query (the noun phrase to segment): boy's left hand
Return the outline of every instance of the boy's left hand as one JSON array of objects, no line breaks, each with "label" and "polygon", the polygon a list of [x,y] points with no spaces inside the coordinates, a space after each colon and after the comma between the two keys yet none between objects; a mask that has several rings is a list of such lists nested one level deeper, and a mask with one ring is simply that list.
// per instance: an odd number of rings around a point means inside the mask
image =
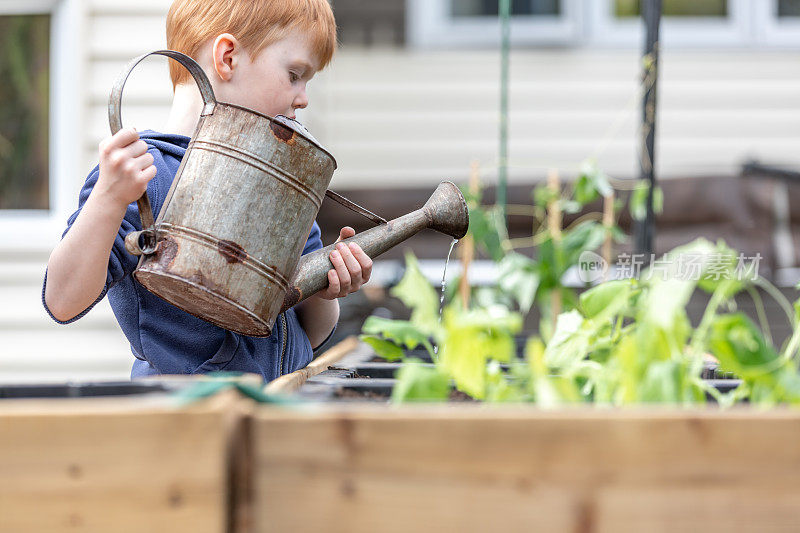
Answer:
[{"label": "boy's left hand", "polygon": [[355,243],[346,244],[339,242],[355,235],[355,230],[350,227],[345,227],[340,230],[340,235],[335,249],[329,256],[334,268],[328,271],[328,278],[329,284],[327,288],[319,292],[318,296],[324,299],[331,300],[345,296],[359,290],[370,278],[373,263],[371,258]]}]

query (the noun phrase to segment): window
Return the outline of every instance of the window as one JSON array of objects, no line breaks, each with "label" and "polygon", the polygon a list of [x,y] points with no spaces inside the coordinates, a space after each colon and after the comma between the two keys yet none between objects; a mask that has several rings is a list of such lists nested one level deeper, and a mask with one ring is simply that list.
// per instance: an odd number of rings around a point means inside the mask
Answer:
[{"label": "window", "polygon": [[[800,47],[800,0],[662,0],[661,43],[667,48],[738,48],[760,46]],[[641,22],[641,0],[512,0],[511,38],[514,45],[531,45],[594,46],[640,48],[643,41],[643,30]],[[499,0],[407,0],[408,42],[419,47],[498,46],[500,38],[498,11]]]},{"label": "window", "polygon": [[[452,16],[456,18],[463,17],[488,16],[497,16],[499,12],[499,0],[450,0],[451,10]],[[560,0],[513,0],[511,3],[511,15],[516,16],[547,15],[556,16],[560,14]]]},{"label": "window", "polygon": [[777,14],[779,18],[800,18],[800,0],[778,0],[778,6]]},{"label": "window", "polygon": [[[727,17],[728,13],[728,4],[727,0],[705,0],[701,1],[689,0],[663,0],[662,5],[662,14],[666,17]],[[635,17],[641,15],[641,0],[615,0],[614,11],[615,17]]]},{"label": "window", "polygon": [[[662,21],[660,31],[660,39],[664,47],[672,48],[741,46],[751,40],[750,8],[752,7],[750,0],[662,0]],[[593,27],[593,43],[603,45],[634,47],[640,47],[643,40],[643,28],[640,20],[641,10],[641,0],[600,0],[592,3],[592,12],[590,17]]]},{"label": "window", "polygon": [[758,43],[766,45],[797,48],[800,44],[800,0],[766,0],[756,3],[754,19],[756,23]]},{"label": "window", "polygon": [[[420,47],[440,47],[486,45],[498,45],[500,40],[499,0],[408,0],[408,43]],[[580,37],[580,26],[581,0],[512,0],[511,39],[514,44],[558,45],[571,44]]]},{"label": "window", "polygon": [[0,5],[0,86],[0,250],[38,250],[50,248],[57,242],[68,215],[74,207],[79,181],[76,177],[77,161],[82,150],[80,131],[81,73],[79,68],[81,15],[80,0],[5,0]]},{"label": "window", "polygon": [[355,45],[369,46],[378,45],[403,46],[405,39],[405,0],[375,0],[371,1],[357,0],[331,0],[337,23],[340,41],[344,46]]},{"label": "window", "polygon": [[34,15],[0,15],[0,79],[6,80],[0,86],[0,209],[49,209],[49,77],[50,15],[38,14]]}]

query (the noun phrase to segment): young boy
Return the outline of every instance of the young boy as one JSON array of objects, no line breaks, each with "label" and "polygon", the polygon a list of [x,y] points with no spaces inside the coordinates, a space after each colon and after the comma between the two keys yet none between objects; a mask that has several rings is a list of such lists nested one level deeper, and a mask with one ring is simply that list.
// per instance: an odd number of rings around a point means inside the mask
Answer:
[{"label": "young boy", "polygon": [[[98,166],[91,172],[80,194],[78,210],[70,217],[62,240],[51,254],[43,286],[43,302],[50,316],[61,324],[79,319],[108,292],[110,304],[135,356],[132,378],[155,374],[188,374],[221,370],[254,372],[269,380],[307,365],[313,357],[312,350],[320,346],[332,332],[340,314],[337,299],[359,289],[370,277],[372,261],[357,245],[340,243],[330,257],[334,268],[328,272],[329,287],[281,315],[270,338],[253,338],[227,331],[186,313],[144,289],[131,275],[138,260],[124,249],[124,237],[142,226],[135,201],[146,190],[157,217],[195,128],[203,104],[193,80],[178,63],[169,64],[175,97],[164,133],[124,129],[100,143]],[[296,110],[307,107],[306,85],[315,73],[329,64],[336,46],[336,26],[328,0],[174,0],[167,18],[167,46],[195,58],[208,75],[219,101],[241,105],[270,116],[284,115],[294,120]],[[320,231],[315,221],[303,254],[321,248]],[[340,231],[340,240],[355,234],[348,226]]]}]

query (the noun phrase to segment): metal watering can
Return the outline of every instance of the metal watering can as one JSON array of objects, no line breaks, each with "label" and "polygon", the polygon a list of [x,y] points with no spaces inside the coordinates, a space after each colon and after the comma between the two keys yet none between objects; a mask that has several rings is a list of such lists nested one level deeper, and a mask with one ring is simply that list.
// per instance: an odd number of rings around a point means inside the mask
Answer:
[{"label": "metal watering can", "polygon": [[[156,53],[177,60],[191,73],[205,102],[199,122],[156,221],[146,193],[137,201],[143,230],[127,235],[126,247],[132,254],[141,256],[133,277],[151,292],[191,314],[226,329],[249,336],[266,337],[280,313],[327,286],[327,271],[333,268],[328,258],[334,244],[300,258],[302,251],[325,194],[374,219],[380,218],[327,190],[337,161],[298,125],[231,104],[216,101],[211,84],[201,67],[189,56],[165,49],[134,58],[114,85],[109,102],[109,119],[112,135],[122,128],[120,107],[123,87],[132,70],[145,58]],[[465,236],[468,225],[468,208],[458,188],[451,182],[442,182],[422,208],[344,240],[358,243],[371,258],[382,253],[427,227],[457,238]]]}]

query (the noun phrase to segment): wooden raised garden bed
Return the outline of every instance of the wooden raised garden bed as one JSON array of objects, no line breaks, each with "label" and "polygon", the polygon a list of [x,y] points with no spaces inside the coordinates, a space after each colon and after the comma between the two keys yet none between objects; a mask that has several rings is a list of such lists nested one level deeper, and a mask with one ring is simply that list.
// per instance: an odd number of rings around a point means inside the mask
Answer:
[{"label": "wooden raised garden bed", "polygon": [[522,407],[488,408],[470,404],[408,407],[388,409],[372,404],[341,404],[300,411],[265,408],[257,410],[253,423],[253,507],[255,531],[399,531],[475,531],[664,532],[684,531],[731,532],[795,531],[800,522],[800,422],[800,413],[787,411],[643,410],[571,410],[545,411]]},{"label": "wooden raised garden bed", "polygon": [[[148,385],[143,383],[120,383],[94,386],[61,385],[46,387],[2,386],[4,399],[0,406],[0,531],[80,531],[104,533],[115,531],[222,532],[232,530],[235,489],[232,485],[235,451],[244,443],[240,431],[245,405],[234,392],[224,393],[184,407],[178,406],[166,387],[150,386],[156,392],[147,394]],[[40,399],[18,399],[37,395]]]},{"label": "wooden raised garden bed", "polygon": [[[617,409],[580,408],[548,410],[522,405],[486,405],[474,402],[386,406],[387,394],[378,394],[378,401],[353,401],[341,390],[391,386],[393,364],[367,361],[371,355],[361,346],[324,362],[333,367],[308,378],[294,397],[327,401],[297,409],[258,407],[252,417],[251,509],[254,531],[432,531],[482,531],[667,532],[693,530],[731,532],[793,531],[800,525],[800,446],[800,412],[782,409],[759,411],[743,406],[724,411],[713,405],[684,410],[660,407]],[[351,377],[362,372],[373,377]]]}]

